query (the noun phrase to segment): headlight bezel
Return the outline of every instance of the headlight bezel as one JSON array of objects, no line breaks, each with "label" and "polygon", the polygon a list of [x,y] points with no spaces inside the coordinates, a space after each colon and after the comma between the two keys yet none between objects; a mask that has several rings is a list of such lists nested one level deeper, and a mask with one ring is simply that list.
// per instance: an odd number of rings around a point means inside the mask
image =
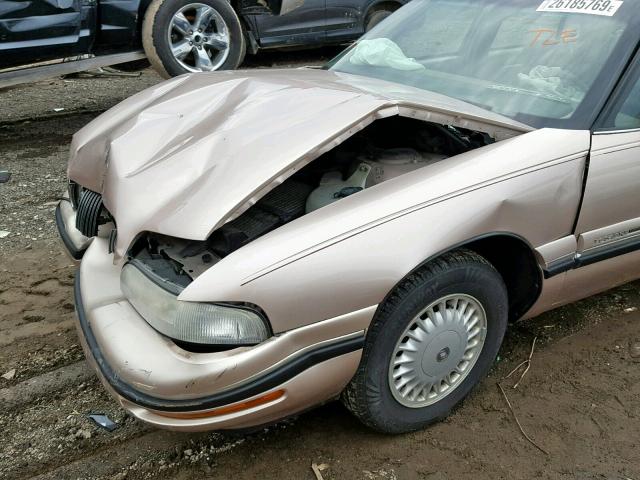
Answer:
[{"label": "headlight bezel", "polygon": [[134,261],[129,261],[122,268],[120,278],[121,289],[126,299],[138,313],[153,329],[177,343],[205,347],[231,348],[256,345],[270,338],[273,334],[269,321],[262,310],[243,302],[186,302],[178,299],[179,294],[184,288],[166,281]]}]

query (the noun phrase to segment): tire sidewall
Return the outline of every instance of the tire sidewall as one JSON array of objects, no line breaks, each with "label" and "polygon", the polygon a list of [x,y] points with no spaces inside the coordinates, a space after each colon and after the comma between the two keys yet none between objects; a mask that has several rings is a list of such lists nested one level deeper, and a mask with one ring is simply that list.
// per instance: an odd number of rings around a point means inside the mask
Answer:
[{"label": "tire sidewall", "polygon": [[392,14],[394,12],[387,10],[375,10],[369,14],[365,23],[365,33],[370,31],[373,28]]},{"label": "tire sidewall", "polygon": [[[477,264],[454,268],[430,278],[424,283],[411,291],[385,318],[383,328],[379,330],[380,334],[364,347],[370,349],[365,374],[370,418],[377,419],[379,429],[388,432],[404,432],[419,429],[446,416],[455,405],[459,403],[488,372],[499,350],[506,329],[508,308],[506,290],[499,274],[486,265]],[[478,300],[485,310],[487,318],[487,329],[485,343],[478,359],[466,378],[449,394],[434,404],[420,408],[410,408],[402,405],[392,395],[389,384],[389,364],[398,340],[414,317],[428,305],[445,296],[460,293],[470,295]]]},{"label": "tire sidewall", "polygon": [[224,0],[155,0],[146,12],[151,18],[146,18],[143,27],[143,45],[150,61],[156,67],[161,67],[168,76],[176,76],[187,73],[195,73],[187,70],[176,60],[171,51],[168,36],[168,30],[174,14],[184,6],[194,3],[201,3],[212,7],[220,14],[227,26],[230,36],[230,49],[225,62],[216,70],[223,70],[236,69],[243,60],[245,52],[245,43],[244,32],[240,21],[235,11],[228,1]]}]

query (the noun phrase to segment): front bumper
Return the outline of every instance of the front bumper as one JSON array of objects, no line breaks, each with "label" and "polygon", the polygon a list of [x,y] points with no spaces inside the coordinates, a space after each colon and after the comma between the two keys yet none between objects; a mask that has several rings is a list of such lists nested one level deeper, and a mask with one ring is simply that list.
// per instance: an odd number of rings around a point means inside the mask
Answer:
[{"label": "front bumper", "polygon": [[75,260],[80,260],[92,239],[85,236],[75,227],[76,223],[76,213],[69,199],[65,197],[58,204],[56,208],[55,215],[56,225],[61,239],[69,255]]},{"label": "front bumper", "polygon": [[[375,306],[280,334],[254,347],[240,347],[228,351],[212,353],[194,353],[185,351],[149,326],[122,295],[119,282],[120,266],[113,264],[106,240],[98,237],[93,240],[85,254],[77,277],[75,290],[79,332],[85,353],[106,387],[124,407],[140,419],[160,427],[185,430],[223,429],[242,428],[265,424],[296,413],[339,395],[357,369],[364,339],[364,333],[375,311]],[[279,396],[268,402],[256,405],[250,402],[278,390]],[[247,408],[232,410],[221,408],[246,403]]]}]

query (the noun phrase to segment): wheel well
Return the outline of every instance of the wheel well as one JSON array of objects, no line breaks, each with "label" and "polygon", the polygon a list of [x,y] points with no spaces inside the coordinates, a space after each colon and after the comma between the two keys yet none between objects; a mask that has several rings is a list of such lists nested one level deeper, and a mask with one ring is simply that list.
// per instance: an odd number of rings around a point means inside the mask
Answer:
[{"label": "wheel well", "polygon": [[515,321],[524,315],[539,297],[542,286],[542,273],[532,247],[524,240],[517,236],[509,234],[496,234],[473,240],[458,246],[472,250],[484,257],[496,268],[503,278],[507,289],[509,301],[509,321]]},{"label": "wheel well", "polygon": [[151,3],[152,0],[140,0],[138,6],[138,17],[137,21],[138,29],[138,33],[141,32],[142,24],[148,8]]},{"label": "wheel well", "polygon": [[480,236],[457,244],[430,257],[418,265],[398,283],[390,291],[380,305],[384,304],[390,296],[407,277],[424,267],[428,263],[433,261],[450,252],[460,249],[468,249],[480,255],[493,265],[502,277],[507,289],[509,308],[509,321],[515,321],[519,319],[532,307],[539,297],[542,289],[543,273],[533,248],[526,240],[514,234],[503,232],[498,232]]},{"label": "wheel well", "polygon": [[383,10],[387,10],[392,12],[404,5],[401,2],[384,0],[373,4],[374,5],[370,6],[365,17],[367,17],[376,11]]}]

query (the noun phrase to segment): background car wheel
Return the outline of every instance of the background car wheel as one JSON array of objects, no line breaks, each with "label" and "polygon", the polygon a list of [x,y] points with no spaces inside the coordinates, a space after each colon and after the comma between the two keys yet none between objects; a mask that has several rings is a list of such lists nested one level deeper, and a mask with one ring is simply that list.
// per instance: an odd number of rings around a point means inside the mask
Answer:
[{"label": "background car wheel", "polygon": [[457,250],[431,262],[402,281],[379,308],[368,332],[361,362],[357,372],[343,394],[343,402],[365,424],[377,430],[388,433],[400,433],[416,430],[446,416],[488,372],[497,354],[507,326],[508,311],[507,292],[501,276],[489,262],[479,255],[469,250]]},{"label": "background car wheel", "polygon": [[190,72],[221,70],[238,68],[244,58],[246,50],[243,28],[235,11],[227,0],[153,0],[146,12],[143,23],[142,34],[143,47],[151,64],[161,75],[168,77]]},{"label": "background car wheel", "polygon": [[379,23],[386,18],[392,14],[394,10],[390,7],[386,7],[388,8],[377,9],[369,13],[365,22],[365,32],[369,31]]}]

